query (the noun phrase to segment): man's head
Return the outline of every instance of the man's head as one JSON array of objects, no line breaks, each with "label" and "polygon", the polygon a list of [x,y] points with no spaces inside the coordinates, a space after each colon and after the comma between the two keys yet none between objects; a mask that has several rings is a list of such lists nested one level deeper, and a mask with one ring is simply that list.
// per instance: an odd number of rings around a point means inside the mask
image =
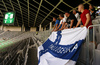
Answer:
[{"label": "man's head", "polygon": [[57,17],[53,17],[53,21],[56,21]]},{"label": "man's head", "polygon": [[89,5],[89,9],[93,9],[93,5]]},{"label": "man's head", "polygon": [[82,12],[83,9],[84,11],[84,5],[82,4],[81,3],[78,7],[78,11],[81,12]]},{"label": "man's head", "polygon": [[73,10],[73,14],[76,14],[76,10]]},{"label": "man's head", "polygon": [[64,14],[59,14],[59,19],[63,20],[62,19],[64,18]]},{"label": "man's head", "polygon": [[68,17],[69,17],[70,12],[69,11],[65,11],[65,16]]}]

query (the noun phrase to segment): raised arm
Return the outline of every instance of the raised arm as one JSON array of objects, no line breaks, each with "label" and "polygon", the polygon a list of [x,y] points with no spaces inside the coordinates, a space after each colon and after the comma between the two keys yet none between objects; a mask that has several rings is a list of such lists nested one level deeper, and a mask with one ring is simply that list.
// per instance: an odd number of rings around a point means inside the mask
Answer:
[{"label": "raised arm", "polygon": [[55,30],[55,26],[54,25],[52,32]]},{"label": "raised arm", "polygon": [[61,29],[58,30],[63,30],[65,25],[65,21],[64,23],[63,21]]},{"label": "raised arm", "polygon": [[88,9],[92,12],[90,13],[94,13],[94,11],[90,9]]},{"label": "raised arm", "polygon": [[52,32],[56,30],[54,29],[57,29],[58,25],[57,23],[53,28]]},{"label": "raised arm", "polygon": [[72,28],[73,22],[74,24],[74,19],[71,20],[70,28]]},{"label": "raised arm", "polygon": [[80,18],[76,26],[77,28],[80,24],[81,22],[81,20]]},{"label": "raised arm", "polygon": [[59,26],[53,31],[56,31],[60,28],[61,24],[59,24]]}]

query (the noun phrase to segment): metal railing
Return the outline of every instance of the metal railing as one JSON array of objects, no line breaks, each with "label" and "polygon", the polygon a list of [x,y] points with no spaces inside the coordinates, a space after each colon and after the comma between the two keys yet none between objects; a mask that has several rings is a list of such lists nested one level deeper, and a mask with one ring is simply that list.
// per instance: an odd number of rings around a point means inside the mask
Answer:
[{"label": "metal railing", "polygon": [[[93,62],[95,57],[94,52],[95,54],[95,50],[96,38],[96,27],[98,27],[97,30],[98,28],[98,32],[100,32],[100,28],[99,30],[100,26],[100,24],[96,24],[98,25],[92,25],[88,27],[87,38],[86,36],[86,41],[87,51],[86,49],[87,54],[87,58],[86,61],[87,59],[86,65],[93,65]],[[93,48],[92,46],[93,50],[92,49],[93,55],[91,56],[93,56],[91,60],[90,58],[89,54],[90,56],[89,51],[89,45],[90,41],[89,38],[90,40],[89,36],[90,36],[89,32],[91,27],[93,27],[93,43],[92,41]]]},{"label": "metal railing", "polygon": [[[86,51],[85,49],[86,55],[85,64],[83,60],[82,59],[83,62],[78,61],[83,65],[93,65],[94,60],[95,56],[94,52],[95,54],[95,43],[97,42],[96,39],[96,31],[98,28],[98,33],[100,33],[100,24],[95,24],[97,25],[93,25],[89,26],[87,30],[88,30],[87,33],[87,35],[85,43]],[[93,27],[93,42],[90,42],[89,38],[90,40],[89,36],[90,36],[89,32],[91,27]],[[33,41],[34,39],[36,46],[37,44],[37,47],[41,45],[43,43],[40,44],[37,40],[41,41],[37,38],[39,37],[34,36]],[[93,48],[92,46],[92,57],[90,59],[90,49],[89,51],[90,47],[89,45],[92,44]],[[40,37],[41,39],[41,36]]]}]

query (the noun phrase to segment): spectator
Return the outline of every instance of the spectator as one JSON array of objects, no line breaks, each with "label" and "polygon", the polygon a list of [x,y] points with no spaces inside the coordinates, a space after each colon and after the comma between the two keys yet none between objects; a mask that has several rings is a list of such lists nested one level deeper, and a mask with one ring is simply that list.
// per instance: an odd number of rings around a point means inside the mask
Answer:
[{"label": "spectator", "polygon": [[63,14],[59,14],[60,23],[58,27],[55,31],[59,30],[63,30],[64,28],[65,23],[66,21],[66,17],[65,19]]},{"label": "spectator", "polygon": [[53,18],[53,22],[54,20],[55,24],[53,28],[52,32],[57,29],[57,28],[59,25],[60,21],[56,19],[58,18],[54,17]]},{"label": "spectator", "polygon": [[100,15],[100,7],[96,13],[99,17]]},{"label": "spectator", "polygon": [[[84,5],[82,4],[81,3],[78,7],[78,11],[81,12],[80,19],[77,24],[76,27],[78,27],[82,20],[83,25],[81,25],[81,27],[86,26],[88,28],[91,24],[92,26],[92,19],[91,21],[90,11],[86,9],[84,9]],[[91,27],[89,32],[90,36],[89,34],[90,37],[90,41],[93,41],[93,29]]]},{"label": "spectator", "polygon": [[75,15],[69,13],[71,12],[67,11],[66,10],[65,14],[67,18],[67,20],[65,24],[65,28],[64,26],[65,30],[67,28],[71,28],[75,27],[77,23],[77,19],[76,19]]},{"label": "spectator", "polygon": [[78,14],[76,11],[76,10],[73,10],[73,13],[77,19],[78,22],[80,18],[79,12]]},{"label": "spectator", "polygon": [[94,19],[95,19],[96,16],[95,15],[96,12],[94,7],[92,6],[94,5],[89,5],[89,9],[92,21]]}]

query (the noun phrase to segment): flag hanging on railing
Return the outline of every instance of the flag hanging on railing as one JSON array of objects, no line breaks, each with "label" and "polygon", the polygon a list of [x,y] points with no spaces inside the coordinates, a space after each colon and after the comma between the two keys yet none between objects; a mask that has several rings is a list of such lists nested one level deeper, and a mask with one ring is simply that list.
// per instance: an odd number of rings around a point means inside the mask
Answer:
[{"label": "flag hanging on railing", "polygon": [[81,47],[82,44],[86,36],[87,32],[87,28],[85,27],[81,28],[81,27],[77,28],[67,29],[60,31],[56,32],[52,32],[52,33],[44,44],[38,47],[38,65],[75,65],[77,60],[78,59]]}]

